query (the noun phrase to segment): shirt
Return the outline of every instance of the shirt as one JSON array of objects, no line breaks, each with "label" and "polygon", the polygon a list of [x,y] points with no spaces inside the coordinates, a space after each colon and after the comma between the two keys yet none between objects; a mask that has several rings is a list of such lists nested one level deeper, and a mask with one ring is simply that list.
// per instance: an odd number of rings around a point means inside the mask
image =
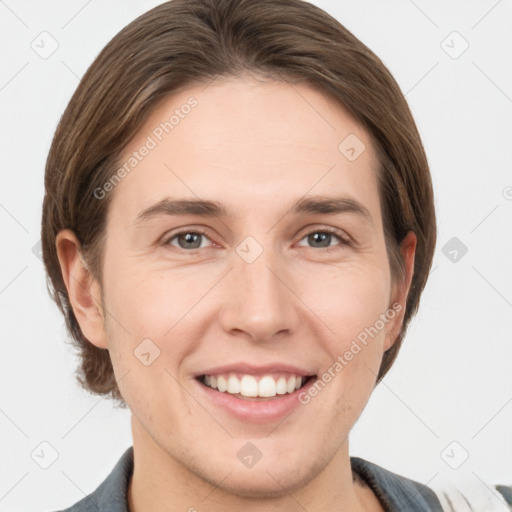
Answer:
[{"label": "shirt", "polygon": [[[433,490],[424,485],[394,473],[361,458],[350,457],[352,469],[374,492],[386,512],[443,512],[440,502]],[[128,487],[133,471],[133,446],[130,446],[123,454],[109,475],[93,492],[70,507],[59,512],[129,512],[128,503]],[[504,497],[512,505],[512,487],[502,486],[495,487]],[[466,510],[475,510],[471,508]]]}]

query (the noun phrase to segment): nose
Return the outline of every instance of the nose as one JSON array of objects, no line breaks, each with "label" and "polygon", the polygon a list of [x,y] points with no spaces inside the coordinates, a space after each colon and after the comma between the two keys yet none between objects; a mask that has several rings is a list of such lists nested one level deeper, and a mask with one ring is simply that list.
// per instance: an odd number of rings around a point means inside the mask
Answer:
[{"label": "nose", "polygon": [[296,331],[300,316],[298,309],[301,302],[294,293],[293,278],[277,255],[269,249],[265,249],[255,261],[249,263],[237,254],[234,254],[234,267],[224,285],[223,292],[225,296],[220,313],[220,321],[225,332],[239,336],[244,335],[249,339],[257,342],[276,341]]}]

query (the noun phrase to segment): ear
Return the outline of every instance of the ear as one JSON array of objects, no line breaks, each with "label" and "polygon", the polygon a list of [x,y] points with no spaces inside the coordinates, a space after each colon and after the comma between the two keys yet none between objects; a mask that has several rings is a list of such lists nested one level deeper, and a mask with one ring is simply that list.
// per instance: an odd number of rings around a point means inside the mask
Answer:
[{"label": "ear", "polygon": [[104,321],[105,319],[101,302],[101,287],[85,263],[80,252],[80,244],[73,231],[67,229],[59,232],[56,238],[56,248],[63,278],[68,294],[70,303],[83,335],[94,345],[100,348],[108,349]]},{"label": "ear", "polygon": [[401,330],[406,310],[406,304],[411,284],[414,271],[414,265],[417,240],[415,232],[409,231],[402,242],[400,248],[401,256],[405,266],[405,274],[404,279],[393,284],[390,304],[390,308],[396,311],[396,315],[390,324],[384,344],[384,350],[388,350],[393,345]]}]

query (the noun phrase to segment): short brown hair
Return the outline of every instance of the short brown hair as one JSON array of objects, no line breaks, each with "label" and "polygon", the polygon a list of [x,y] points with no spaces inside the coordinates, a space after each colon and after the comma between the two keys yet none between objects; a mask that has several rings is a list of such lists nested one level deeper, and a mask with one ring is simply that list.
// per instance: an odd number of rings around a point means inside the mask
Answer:
[{"label": "short brown hair", "polygon": [[410,229],[416,234],[417,244],[414,271],[402,328],[394,345],[385,352],[377,380],[381,380],[394,362],[410,319],[415,313],[430,270],[436,239],[436,225],[431,180],[427,160],[418,131],[406,101],[393,77],[378,57],[336,20],[319,8],[302,0],[171,0],[148,11],[120,31],[99,54],[81,80],[58,125],[46,164],[42,227],[42,247],[50,294],[64,315],[74,345],[80,352],[81,366],[76,376],[82,387],[94,393],[110,396],[125,406],[116,382],[108,350],[96,347],[85,338],[74,315],[60,269],[55,242],[58,231],[69,228],[77,235],[83,257],[100,283],[107,211],[112,194],[99,201],[93,192],[113,175],[122,152],[160,100],[188,86],[205,83],[218,77],[239,76],[250,73],[282,81],[306,83],[343,105],[368,132],[379,158],[379,190],[386,242],[391,271],[394,279],[404,278],[404,264],[400,254],[400,243]]}]

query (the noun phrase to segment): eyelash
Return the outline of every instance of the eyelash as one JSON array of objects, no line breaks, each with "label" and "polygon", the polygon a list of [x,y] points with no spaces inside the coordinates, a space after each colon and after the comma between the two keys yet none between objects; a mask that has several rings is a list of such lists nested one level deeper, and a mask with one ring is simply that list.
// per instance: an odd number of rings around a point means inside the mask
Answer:
[{"label": "eyelash", "polygon": [[[336,245],[319,248],[309,247],[313,249],[322,249],[325,251],[330,251],[341,246],[350,246],[351,242],[347,237],[342,235],[339,230],[332,228],[326,228],[314,229],[306,233],[301,237],[300,241],[312,234],[319,233],[327,233],[334,236],[339,239],[340,243]],[[207,232],[199,228],[192,229],[187,229],[179,231],[164,239],[163,245],[167,246],[171,245],[170,242],[181,235],[188,234],[199,234],[209,239]],[[181,250],[187,252],[192,252],[202,248],[184,249],[180,247],[171,246],[173,249]]]}]

